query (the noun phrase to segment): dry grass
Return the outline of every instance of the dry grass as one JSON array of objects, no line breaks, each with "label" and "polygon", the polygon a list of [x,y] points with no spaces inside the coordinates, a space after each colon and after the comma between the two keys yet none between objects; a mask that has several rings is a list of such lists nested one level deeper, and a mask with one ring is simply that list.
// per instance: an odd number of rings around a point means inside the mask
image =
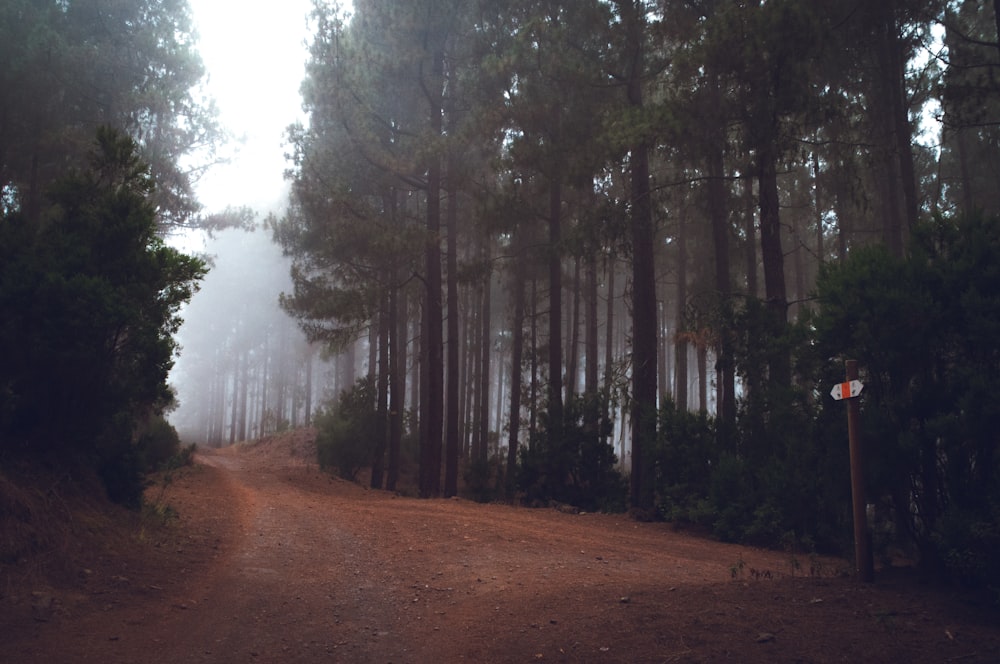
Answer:
[{"label": "dry grass", "polygon": [[55,474],[35,466],[0,470],[0,599],[21,596],[40,587],[62,587],[74,585],[85,571],[92,567],[95,561],[132,545],[138,532],[139,515],[107,501],[96,477],[86,472]]}]

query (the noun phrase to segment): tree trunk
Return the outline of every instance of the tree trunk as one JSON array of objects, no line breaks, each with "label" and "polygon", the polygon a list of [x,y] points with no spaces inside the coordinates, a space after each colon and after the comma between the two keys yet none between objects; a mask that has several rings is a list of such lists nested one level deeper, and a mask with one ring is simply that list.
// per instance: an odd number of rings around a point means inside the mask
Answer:
[{"label": "tree trunk", "polygon": [[378,334],[378,326],[377,319],[369,325],[368,334],[368,355],[366,377],[370,380],[375,380],[377,370]]},{"label": "tree trunk", "polygon": [[384,272],[386,287],[382,295],[378,314],[377,337],[377,391],[375,439],[373,446],[373,462],[371,471],[370,486],[375,490],[383,487],[385,455],[387,441],[387,428],[389,416],[388,405],[388,393],[390,380],[389,349],[390,318],[389,313],[389,293],[392,289],[389,270]]},{"label": "tree trunk", "polygon": [[881,110],[887,133],[887,143],[885,147],[886,199],[891,211],[885,229],[885,242],[892,255],[903,256],[907,235],[916,226],[918,215],[918,205],[912,149],[912,128],[909,121],[905,87],[905,60],[904,47],[896,14],[896,2],[883,2],[878,5],[879,36],[876,50],[879,73],[877,81]]},{"label": "tree trunk", "polygon": [[587,431],[593,433],[597,433],[600,416],[599,403],[597,399],[599,386],[598,359],[598,295],[596,251],[592,250],[588,254],[586,261],[586,285],[585,348],[584,359],[585,365],[584,392],[586,396],[587,404],[583,415],[584,427]]},{"label": "tree trunk", "polygon": [[299,359],[294,351],[290,360],[290,380],[288,388],[291,404],[289,414],[290,422],[290,426],[293,430],[298,427],[299,423],[298,419],[300,402],[300,393],[298,389],[299,384]]},{"label": "tree trunk", "polygon": [[1000,55],[1000,0],[993,0],[994,19],[995,21],[997,43],[998,55]]},{"label": "tree trunk", "polygon": [[661,406],[665,403],[669,393],[668,381],[669,375],[667,360],[668,355],[667,338],[669,331],[667,320],[666,303],[661,300],[657,303],[658,315],[658,359],[659,363],[658,374],[658,401]]},{"label": "tree trunk", "polygon": [[422,425],[424,418],[424,405],[422,401],[421,393],[424,389],[425,373],[423,369],[426,363],[424,355],[423,329],[424,323],[423,318],[424,312],[423,297],[413,298],[414,314],[411,321],[407,311],[408,323],[412,330],[410,336],[414,341],[414,347],[413,352],[414,358],[412,370],[410,377],[410,392],[409,403],[417,415],[418,438],[422,440],[424,436]]},{"label": "tree trunk", "polygon": [[249,351],[243,351],[240,366],[240,394],[238,423],[239,427],[238,440],[242,441],[247,440],[247,427],[248,413],[247,409],[249,384]]},{"label": "tree trunk", "polygon": [[499,452],[500,435],[502,430],[503,420],[503,408],[505,400],[505,382],[506,374],[505,349],[502,344],[498,344],[496,355],[496,367],[497,377],[496,381],[497,385],[494,418],[494,430],[497,434],[497,452]]},{"label": "tree trunk", "polygon": [[481,359],[483,341],[481,320],[483,299],[480,285],[470,296],[473,311],[469,315],[469,336],[471,340],[468,356],[469,372],[469,378],[467,383],[470,400],[470,405],[467,418],[467,425],[469,429],[469,459],[477,459],[482,443],[480,420],[482,409],[482,384],[480,378],[482,363]]},{"label": "tree trunk", "polygon": [[806,271],[804,251],[804,234],[803,221],[798,214],[792,214],[791,219],[791,237],[793,245],[792,254],[794,274],[794,299],[789,308],[791,320],[797,320],[800,314],[800,303],[805,300],[806,290]]},{"label": "tree trunk", "polygon": [[[492,348],[491,325],[491,272],[487,270],[483,284],[481,330],[481,362],[479,375],[480,387],[480,410],[478,414],[479,432],[479,447],[476,451],[475,458],[480,461],[488,459],[488,453],[491,375],[490,370]],[[486,238],[483,249],[483,257],[488,260],[489,254],[489,242]]]},{"label": "tree trunk", "polygon": [[834,200],[835,212],[837,219],[837,262],[842,263],[846,260],[848,248],[849,231],[848,222],[848,215],[844,199],[846,195],[838,184]]},{"label": "tree trunk", "polygon": [[702,338],[696,346],[696,354],[699,377],[699,412],[706,415],[708,411],[708,369],[707,365],[708,347]]},{"label": "tree trunk", "polygon": [[260,403],[259,430],[261,438],[269,432],[266,429],[267,420],[268,398],[268,389],[269,372],[268,372],[270,357],[269,345],[270,335],[265,330],[264,347],[264,351],[262,361],[262,370]]},{"label": "tree trunk", "polygon": [[523,232],[516,232],[515,252],[515,268],[512,275],[513,305],[510,398],[508,449],[505,478],[506,497],[509,502],[514,497],[517,457],[519,441],[523,350],[524,344],[525,289],[525,262],[523,242],[520,237]]},{"label": "tree trunk", "polygon": [[233,395],[231,407],[229,445],[234,445],[237,441],[238,400],[240,391],[238,378],[239,376],[239,356],[237,353],[236,360],[236,366],[233,371]]},{"label": "tree trunk", "polygon": [[[606,261],[607,293],[605,321],[604,391],[610,397],[612,386],[614,362],[614,328],[615,318],[614,314],[615,308],[615,274],[616,268],[614,256],[609,254]],[[604,413],[605,419],[610,418],[610,413]]]},{"label": "tree trunk", "polygon": [[651,451],[656,442],[657,342],[657,322],[654,253],[654,233],[649,195],[648,145],[642,144],[633,148],[632,157],[633,211],[632,228],[633,258],[632,311],[633,324],[632,369],[633,373],[631,495],[632,507],[649,510],[653,505],[653,467]]},{"label": "tree trunk", "polygon": [[575,256],[574,261],[574,269],[572,286],[573,294],[572,310],[570,316],[569,342],[567,350],[566,374],[567,378],[566,382],[565,397],[567,402],[571,401],[577,392],[578,360],[581,295],[580,273],[581,263],[580,256]]},{"label": "tree trunk", "polygon": [[[427,394],[422,396],[426,404],[426,438],[421,441],[420,496],[426,498],[439,496],[441,489],[442,436],[443,422],[443,336],[442,275],[440,237],[441,158],[435,154],[430,157],[427,181],[427,228],[426,265],[425,338],[427,365]],[[429,84],[430,98],[431,133],[436,137],[442,134],[442,101],[444,53],[436,49],[432,56],[432,72]]]},{"label": "tree trunk", "polygon": [[[764,268],[765,296],[771,321],[771,342],[781,337],[787,324],[787,296],[784,271],[784,256],[782,248],[776,163],[777,156],[769,142],[758,147],[758,170],[761,241],[761,252]],[[790,357],[787,350],[775,349],[769,353],[769,381],[772,386],[787,387],[791,386],[791,370]]]},{"label": "tree trunk", "polygon": [[898,157],[904,208],[903,245],[916,226],[919,216],[919,203],[916,184],[916,177],[912,145],[913,130],[910,121],[905,79],[906,57],[900,32],[894,21],[890,39],[892,72],[894,83],[891,89],[892,115]]},{"label": "tree trunk", "polygon": [[[288,388],[287,383],[287,357],[283,356],[279,360],[276,379],[277,383],[276,388],[277,393],[275,403],[275,429],[277,430],[287,426],[286,410],[287,404],[287,392]],[[282,340],[287,342],[287,339]]]},{"label": "tree trunk", "polygon": [[758,271],[758,264],[756,251],[757,241],[755,226],[755,208],[753,200],[753,178],[748,175],[743,178],[744,214],[744,233],[746,237],[745,253],[746,279],[746,286],[749,297],[754,298],[759,297]]},{"label": "tree trunk", "polygon": [[456,165],[454,157],[450,155],[447,194],[448,207],[447,212],[447,330],[446,428],[445,475],[444,495],[449,498],[457,494],[459,446],[459,420],[460,416],[459,389],[459,334],[457,258],[457,204]]},{"label": "tree trunk", "polygon": [[677,292],[675,334],[675,366],[674,373],[675,381],[674,396],[676,408],[682,412],[687,411],[689,405],[688,390],[688,345],[685,322],[687,298],[687,234],[686,213],[682,210],[677,220]]},{"label": "tree trunk", "polygon": [[[735,382],[735,363],[733,355],[733,334],[730,328],[732,317],[732,278],[730,270],[729,242],[730,230],[726,191],[724,183],[725,169],[723,158],[725,140],[720,128],[716,136],[716,144],[709,155],[709,166],[708,195],[712,229],[715,269],[715,283],[722,323],[716,331],[717,341],[717,366],[720,382],[717,388],[717,415],[721,425],[717,427],[717,437],[721,448],[725,450],[736,423]],[[718,97],[718,83],[713,81],[714,91]],[[706,410],[704,402],[701,409]]]},{"label": "tree trunk", "polygon": [[465,341],[461,355],[461,385],[468,387],[462,391],[460,430],[461,450],[460,455],[464,458],[471,458],[472,440],[474,433],[474,428],[471,423],[475,407],[475,389],[476,383],[474,374],[477,356],[476,327],[476,315],[473,300],[473,289],[466,287],[462,292],[465,315],[462,319],[462,334]]},{"label": "tree trunk", "polygon": [[[632,507],[642,510],[652,509],[654,496],[652,450],[656,440],[657,340],[656,281],[654,256],[655,234],[650,197],[649,166],[648,158],[649,144],[641,139],[631,146],[630,153],[632,214],[630,224],[633,260],[632,307],[632,423],[630,497]],[[628,84],[627,94],[630,106],[637,109],[644,107],[642,84],[645,73],[645,2],[641,0],[626,0],[622,5],[622,19],[627,32],[627,47],[631,52],[627,78]]]},{"label": "tree trunk", "polygon": [[819,178],[820,170],[818,154],[815,150],[812,153],[813,188],[813,204],[814,222],[816,226],[816,256],[819,264],[826,262],[823,211],[820,196],[820,183]]},{"label": "tree trunk", "polygon": [[531,282],[531,352],[529,422],[529,445],[533,445],[536,436],[537,428],[538,402],[538,385],[539,381],[538,370],[537,319],[538,312],[537,301],[537,281],[533,278]]},{"label": "tree trunk", "polygon": [[303,424],[307,426],[312,423],[313,394],[313,375],[314,367],[313,348],[310,343],[304,350],[306,363],[304,416]]},{"label": "tree trunk", "polygon": [[390,291],[390,339],[389,343],[390,351],[389,363],[390,381],[390,402],[388,448],[388,461],[386,487],[387,491],[395,491],[399,473],[400,453],[405,406],[406,344],[406,334],[408,323],[406,299],[406,293],[394,285],[399,281],[394,273],[394,284]]},{"label": "tree trunk", "polygon": [[430,462],[426,442],[429,438],[430,405],[428,401],[429,387],[429,373],[428,369],[429,361],[428,333],[427,290],[425,285],[421,303],[419,344],[420,344],[418,389],[417,393],[419,413],[418,429],[419,433],[419,475],[418,486],[421,497],[431,497],[426,495]]},{"label": "tree trunk", "polygon": [[243,419],[247,437],[245,439],[254,439],[255,433],[255,415],[256,399],[258,387],[257,372],[255,368],[249,368],[248,373],[247,404]]},{"label": "tree trunk", "polygon": [[439,247],[434,241],[435,249],[427,249],[427,297],[425,304],[423,344],[425,348],[426,392],[421,394],[421,402],[426,404],[424,411],[426,422],[425,437],[421,442],[421,498],[435,497],[440,495],[443,415],[443,391],[442,314]]},{"label": "tree trunk", "polygon": [[223,439],[225,426],[226,397],[227,381],[221,358],[221,353],[216,350],[216,355],[214,377],[215,387],[212,405],[211,422],[209,432],[209,444],[213,447],[221,447]]},{"label": "tree trunk", "polygon": [[[548,352],[548,438],[551,448],[555,449],[561,443],[563,423],[563,408],[562,393],[563,389],[562,366],[562,304],[561,215],[562,195],[561,170],[557,162],[552,168],[549,195],[549,299],[550,303],[548,319],[549,325]],[[557,128],[559,120],[559,111],[556,107],[553,112]],[[558,145],[558,139],[553,142]]]}]

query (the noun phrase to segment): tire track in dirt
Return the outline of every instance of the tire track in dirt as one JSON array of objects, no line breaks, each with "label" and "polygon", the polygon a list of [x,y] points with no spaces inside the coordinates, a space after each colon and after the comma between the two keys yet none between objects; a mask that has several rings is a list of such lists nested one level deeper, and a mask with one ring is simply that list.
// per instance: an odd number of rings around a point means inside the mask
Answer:
[{"label": "tire track in dirt", "polygon": [[393,619],[384,609],[392,605],[379,585],[366,574],[367,556],[362,543],[350,533],[337,527],[322,493],[304,491],[282,476],[249,468],[248,460],[230,450],[198,455],[199,477],[187,480],[192,494],[187,501],[203,501],[200,528],[209,530],[221,540],[219,556],[167,588],[159,585],[129,589],[125,597],[103,600],[97,596],[47,623],[25,623],[16,639],[0,638],[0,664],[60,663],[141,664],[161,662],[379,662],[402,661],[398,653],[405,649],[392,630]]},{"label": "tire track in dirt", "polygon": [[225,565],[217,569],[206,588],[205,597],[182,630],[183,640],[166,649],[162,661],[303,662],[327,661],[386,662],[398,659],[391,629],[392,618],[384,609],[391,605],[380,587],[364,573],[365,547],[356,537],[336,525],[329,502],[310,494],[278,474],[264,473],[247,468],[247,462],[234,454],[219,454],[205,457],[204,462],[224,469],[234,483],[234,506],[240,517],[242,535]]}]

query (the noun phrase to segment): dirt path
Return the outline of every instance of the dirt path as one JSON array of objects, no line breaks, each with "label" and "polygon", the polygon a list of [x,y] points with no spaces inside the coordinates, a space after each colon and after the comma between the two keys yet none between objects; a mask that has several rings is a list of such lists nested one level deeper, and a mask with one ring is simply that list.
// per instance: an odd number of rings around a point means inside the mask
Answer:
[{"label": "dirt path", "polygon": [[155,570],[134,564],[121,589],[94,579],[80,597],[59,596],[51,619],[13,621],[0,650],[0,662],[426,662],[911,661],[1000,661],[1000,636],[995,613],[977,613],[966,605],[884,579],[869,587],[833,575],[840,563],[715,543],[673,532],[667,524],[638,524],[622,516],[564,514],[554,510],[528,510],[456,500],[421,501],[368,490],[320,474],[296,445],[276,443],[241,452],[232,449],[199,457],[202,465],[182,475],[166,496],[181,515],[173,540],[158,542]]}]

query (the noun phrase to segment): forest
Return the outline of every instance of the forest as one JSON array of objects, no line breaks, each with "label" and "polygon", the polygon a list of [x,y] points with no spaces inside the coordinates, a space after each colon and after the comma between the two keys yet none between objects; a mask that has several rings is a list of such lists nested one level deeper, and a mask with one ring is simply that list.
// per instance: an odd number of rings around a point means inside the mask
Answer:
[{"label": "forest", "polygon": [[[74,361],[102,345],[106,371],[143,365],[126,353],[140,322],[99,325],[44,293],[81,301],[65,284],[96,289],[106,267],[103,228],[128,210],[73,202],[97,127],[108,125],[142,157],[150,175],[134,185],[159,234],[140,240],[152,252],[169,228],[243,226],[268,234],[291,261],[290,279],[279,303],[290,319],[274,324],[256,318],[251,274],[231,275],[243,293],[214,308],[212,344],[193,347],[201,374],[183,387],[181,434],[192,442],[217,446],[309,424],[317,426],[321,463],[350,478],[368,468],[371,487],[398,490],[409,480],[426,499],[471,491],[477,498],[617,511],[689,525],[727,541],[850,554],[852,516],[845,405],[829,396],[849,359],[860,363],[864,475],[875,555],[917,561],[929,573],[1000,589],[993,553],[1000,544],[1000,371],[1000,189],[1000,3],[980,0],[573,0],[355,0],[351,7],[315,0],[302,100],[308,119],[288,128],[288,204],[260,220],[238,206],[214,216],[199,210],[182,154],[210,161],[220,130],[197,86],[201,73],[184,0],[19,2],[1,8],[0,178],[3,218],[0,234],[0,344],[0,449],[5,456],[57,439],[84,451],[135,444],[142,422],[167,411],[172,398],[165,382],[180,303],[188,299],[205,266],[175,254],[154,300],[169,311],[151,322],[139,303],[117,305],[158,329],[162,352],[143,375],[162,390],[105,394],[90,387],[97,373]],[[93,266],[61,261],[92,241]],[[84,395],[117,406],[93,410]],[[98,159],[88,181],[103,182]]]}]

